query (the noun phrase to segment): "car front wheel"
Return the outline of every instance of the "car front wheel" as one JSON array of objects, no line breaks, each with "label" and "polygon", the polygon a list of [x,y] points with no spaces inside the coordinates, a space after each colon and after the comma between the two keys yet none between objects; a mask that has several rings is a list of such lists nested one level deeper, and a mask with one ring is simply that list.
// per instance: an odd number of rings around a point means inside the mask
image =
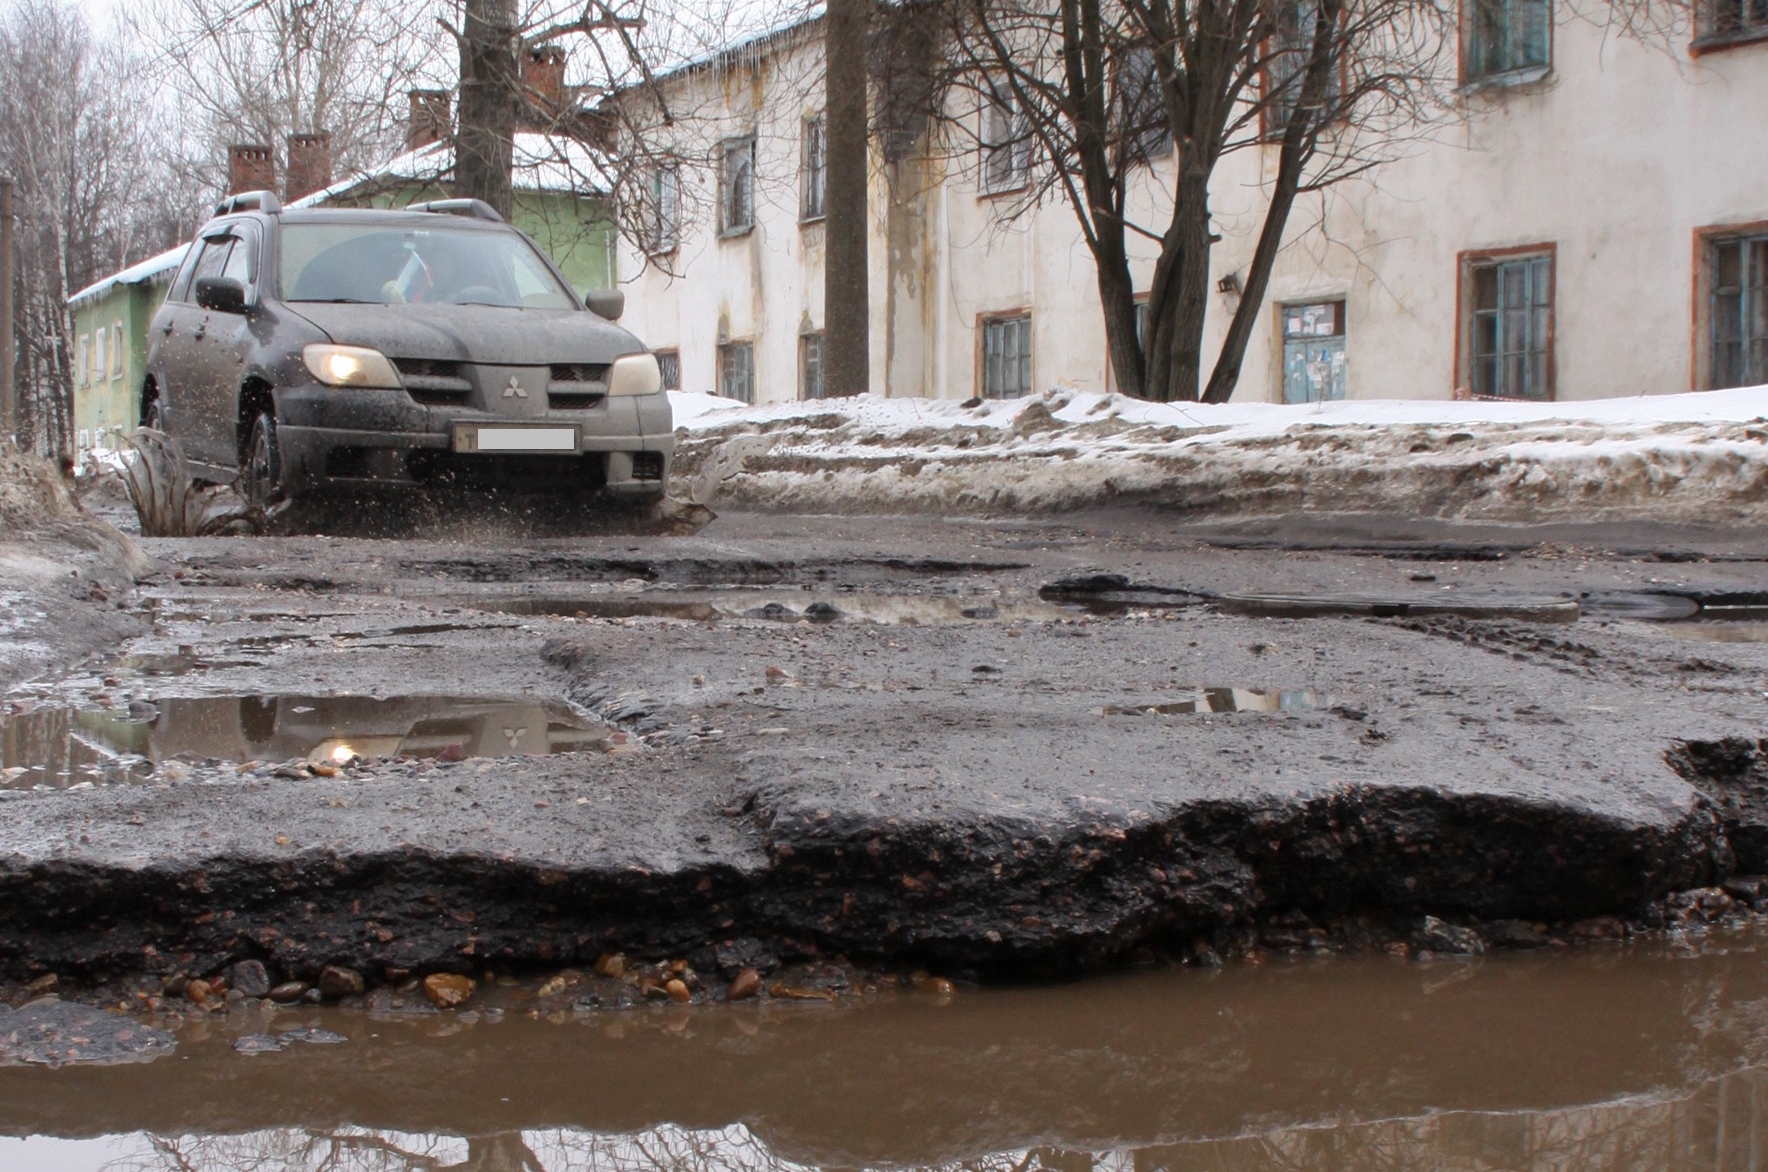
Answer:
[{"label": "car front wheel", "polygon": [[259,415],[254,423],[246,451],[246,459],[240,471],[239,481],[240,492],[249,507],[266,510],[279,501],[283,495],[282,471],[274,418],[267,412]]}]

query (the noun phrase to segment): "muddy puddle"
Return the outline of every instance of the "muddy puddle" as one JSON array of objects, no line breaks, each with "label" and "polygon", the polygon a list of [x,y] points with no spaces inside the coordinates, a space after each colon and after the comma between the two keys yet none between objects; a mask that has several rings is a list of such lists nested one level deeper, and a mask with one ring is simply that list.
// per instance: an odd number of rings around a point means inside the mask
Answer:
[{"label": "muddy puddle", "polygon": [[1225,687],[1203,687],[1188,692],[1145,702],[1105,706],[1099,710],[1101,715],[1185,715],[1242,712],[1280,712],[1321,710],[1333,707],[1339,701],[1325,694],[1292,690],[1259,690]]},{"label": "muddy puddle", "polygon": [[[505,1169],[526,1172],[659,1169],[759,1172],[837,1168],[1236,1170],[1759,1168],[1768,1136],[1768,961],[1759,938],[1742,935],[1685,955],[1672,946],[1506,955],[1422,964],[1381,957],[1141,972],[1057,987],[958,991],[941,997],[908,990],[863,991],[840,1001],[533,1013],[528,990],[496,990],[507,1009],[420,1015],[305,1009],[182,1025],[175,1052],[135,1066],[0,1069],[0,1166],[66,1171]],[[348,1040],[243,1054],[240,1037],[323,1028]]]},{"label": "muddy puddle", "polygon": [[431,696],[392,697],[284,695],[170,698],[96,710],[47,705],[0,718],[0,784],[12,789],[155,780],[169,763],[329,761],[400,755],[449,759],[554,753],[607,748],[609,730],[561,705],[534,701]]},{"label": "muddy puddle", "polygon": [[775,589],[730,588],[702,590],[650,589],[531,593],[492,591],[432,598],[431,603],[464,609],[521,616],[617,619],[651,617],[697,622],[746,621],[819,624],[857,622],[896,625],[946,625],[995,621],[1057,621],[1075,618],[1083,609],[1033,601],[1010,601],[993,596],[884,594],[869,592],[796,591]]}]

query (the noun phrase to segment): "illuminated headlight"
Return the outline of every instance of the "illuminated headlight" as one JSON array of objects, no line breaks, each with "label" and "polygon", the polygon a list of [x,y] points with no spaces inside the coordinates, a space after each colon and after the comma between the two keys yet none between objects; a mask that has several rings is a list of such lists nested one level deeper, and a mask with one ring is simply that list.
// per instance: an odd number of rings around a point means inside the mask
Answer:
[{"label": "illuminated headlight", "polygon": [[633,396],[655,394],[661,389],[660,370],[655,356],[650,353],[637,353],[623,356],[615,360],[608,373],[608,396]]},{"label": "illuminated headlight", "polygon": [[303,349],[303,361],[315,379],[329,386],[361,388],[398,388],[402,385],[390,361],[376,349],[326,344],[310,344]]}]

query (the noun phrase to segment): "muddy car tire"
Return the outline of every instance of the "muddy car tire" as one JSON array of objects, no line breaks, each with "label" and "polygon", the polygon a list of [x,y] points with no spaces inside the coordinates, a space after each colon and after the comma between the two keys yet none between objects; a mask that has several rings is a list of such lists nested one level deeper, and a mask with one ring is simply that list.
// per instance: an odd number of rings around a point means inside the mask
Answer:
[{"label": "muddy car tire", "polygon": [[141,427],[162,432],[166,431],[163,407],[159,397],[156,395],[143,406]]},{"label": "muddy car tire", "polygon": [[274,420],[269,413],[261,413],[254,422],[239,475],[239,493],[251,508],[266,509],[278,502],[283,495],[282,469]]}]

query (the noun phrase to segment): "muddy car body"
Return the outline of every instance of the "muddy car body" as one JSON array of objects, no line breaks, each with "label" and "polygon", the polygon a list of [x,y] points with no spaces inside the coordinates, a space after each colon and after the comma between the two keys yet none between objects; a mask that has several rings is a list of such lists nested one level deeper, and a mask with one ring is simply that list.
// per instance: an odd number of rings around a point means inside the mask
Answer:
[{"label": "muddy car body", "polygon": [[673,451],[672,419],[654,359],[638,339],[617,325],[621,297],[605,290],[580,299],[542,250],[478,201],[445,201],[402,210],[282,209],[269,192],[226,200],[198,235],[152,324],[141,420],[178,438],[199,477],[235,481],[254,504],[317,492],[439,483],[534,486],[554,492],[581,485],[640,500],[662,496]]}]

